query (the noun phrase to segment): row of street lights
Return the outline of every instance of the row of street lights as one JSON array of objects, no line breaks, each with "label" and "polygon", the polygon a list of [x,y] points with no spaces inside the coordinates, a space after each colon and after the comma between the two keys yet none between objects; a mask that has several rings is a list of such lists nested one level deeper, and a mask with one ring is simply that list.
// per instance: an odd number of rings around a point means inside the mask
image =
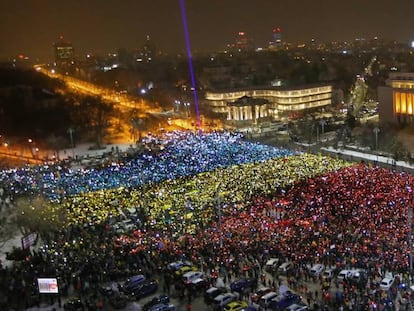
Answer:
[{"label": "row of street lights", "polygon": [[[5,154],[6,156],[10,156],[22,158],[29,158],[38,159],[40,150],[39,149],[32,138],[28,138],[27,141],[27,146],[26,143],[18,143],[20,144],[14,143],[12,144],[9,139],[7,139],[2,135],[0,135],[0,140],[2,141],[1,145],[2,149],[0,149],[1,153]],[[29,151],[30,155],[25,155],[26,152],[27,154],[27,149],[29,149]],[[20,150],[20,152],[17,151]]]},{"label": "row of street lights", "polygon": [[185,110],[185,112],[188,118],[190,115],[190,102],[182,102],[179,100],[174,100],[174,111],[178,113],[179,113],[181,109],[180,107],[183,106]]}]

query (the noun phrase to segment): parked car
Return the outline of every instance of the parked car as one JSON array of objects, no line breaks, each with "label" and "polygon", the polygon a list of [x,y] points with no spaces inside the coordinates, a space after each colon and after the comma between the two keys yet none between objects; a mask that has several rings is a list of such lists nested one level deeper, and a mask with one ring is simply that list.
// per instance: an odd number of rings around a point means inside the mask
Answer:
[{"label": "parked car", "polygon": [[148,310],[151,311],[175,311],[175,306],[172,304],[165,303],[161,303],[153,306]]},{"label": "parked car", "polygon": [[386,276],[388,277],[383,278],[381,282],[380,283],[380,288],[385,291],[391,290],[390,289],[393,285],[395,281],[395,277],[391,276]]},{"label": "parked car", "polygon": [[247,302],[238,300],[231,302],[224,307],[224,311],[240,311],[248,306]]},{"label": "parked car", "polygon": [[262,309],[266,309],[268,308],[270,303],[272,299],[278,296],[278,293],[272,291],[262,296],[259,301],[259,305]]},{"label": "parked car", "polygon": [[266,287],[261,287],[253,294],[251,298],[252,302],[257,303],[258,303],[261,297],[268,293],[272,291],[270,288]]},{"label": "parked car", "polygon": [[153,297],[151,300],[144,304],[143,309],[143,311],[148,311],[154,306],[160,304],[168,304],[170,301],[169,297],[165,295],[158,295],[160,296]]},{"label": "parked car", "polygon": [[345,279],[349,279],[352,275],[353,274],[352,270],[345,269],[340,271],[337,277],[338,281],[344,281]]},{"label": "parked car", "polygon": [[279,295],[271,300],[269,304],[269,308],[275,310],[283,310],[295,303],[299,303],[301,301],[301,297],[300,296],[289,291]]},{"label": "parked car", "polygon": [[322,279],[325,280],[330,281],[335,277],[335,273],[336,269],[331,268],[324,270],[322,273]]},{"label": "parked car", "polygon": [[353,271],[352,276],[348,279],[352,282],[358,285],[366,286],[368,280],[368,276],[366,270],[362,269],[357,269]]},{"label": "parked car", "polygon": [[204,302],[208,305],[209,305],[214,302],[214,298],[226,292],[226,289],[224,288],[211,287],[207,289],[204,294]]},{"label": "parked car", "polygon": [[285,274],[291,271],[294,267],[292,262],[285,262],[281,264],[278,269],[278,272],[282,274]]},{"label": "parked car", "polygon": [[121,291],[126,292],[124,293],[129,294],[131,293],[141,285],[146,279],[144,275],[140,274],[138,275],[136,275],[128,279],[124,283],[120,285]]},{"label": "parked car", "polygon": [[157,282],[153,280],[149,281],[146,281],[143,283],[141,285],[131,292],[131,296],[135,297],[137,300],[155,293],[157,291],[158,287],[158,282]]},{"label": "parked car", "polygon": [[178,260],[180,261],[170,262],[172,263],[168,264],[167,269],[171,271],[176,271],[181,268],[185,266],[187,266],[191,267],[192,265],[193,264],[189,261],[183,260]]},{"label": "parked car", "polygon": [[118,283],[114,282],[111,283],[107,284],[106,284],[99,287],[99,291],[103,296],[108,297],[112,296],[119,293],[119,287]]},{"label": "parked car", "polygon": [[305,311],[309,310],[308,306],[307,306],[303,304],[297,304],[295,303],[291,305],[284,310],[289,311]]},{"label": "parked car", "polygon": [[279,258],[270,258],[265,264],[265,270],[269,272],[271,272],[276,271],[279,264]]},{"label": "parked car", "polygon": [[175,271],[175,276],[179,278],[180,277],[189,272],[196,271],[198,270],[198,268],[194,266],[189,266],[185,265]]},{"label": "parked car", "polygon": [[223,293],[214,298],[214,308],[217,310],[219,310],[225,307],[229,303],[238,299],[238,295],[237,295],[233,293]]},{"label": "parked car", "polygon": [[257,279],[253,278],[242,278],[242,279],[235,281],[230,284],[230,288],[232,292],[244,293],[245,292],[250,288],[251,289],[257,286]]},{"label": "parked car", "polygon": [[182,281],[183,279],[184,284],[188,285],[198,279],[202,279],[204,277],[204,273],[200,271],[189,271],[182,276]]},{"label": "parked car", "polygon": [[322,264],[314,264],[310,269],[310,275],[315,277],[319,277],[325,269],[325,266]]}]

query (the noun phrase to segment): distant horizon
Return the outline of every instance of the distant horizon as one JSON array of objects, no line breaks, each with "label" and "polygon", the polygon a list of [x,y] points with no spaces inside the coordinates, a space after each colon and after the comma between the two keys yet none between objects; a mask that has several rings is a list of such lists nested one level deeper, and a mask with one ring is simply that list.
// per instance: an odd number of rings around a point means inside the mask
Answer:
[{"label": "distant horizon", "polygon": [[[304,43],[314,39],[318,42],[352,41],[356,38],[377,38],[409,44],[414,38],[414,19],[410,19],[407,13],[414,11],[414,0],[396,0],[391,3],[385,0],[349,0],[345,1],[319,0],[310,1],[306,0],[278,1],[268,0],[186,0],[186,7],[191,48],[195,52],[216,52],[224,49],[227,44],[235,41],[238,31],[245,31],[248,37],[254,40],[256,46],[266,47],[271,38],[273,28],[281,27],[282,41]],[[148,34],[159,50],[169,54],[182,53],[186,50],[178,0],[125,0],[121,1],[109,0],[92,0],[65,2],[46,0],[40,2],[35,0],[25,0],[23,4],[18,1],[1,1],[0,6],[0,58],[9,57],[23,53],[33,58],[48,59],[53,57],[52,47],[55,40],[61,35],[73,43],[77,55],[83,55],[89,52],[99,51],[107,53],[123,47],[129,50],[142,46]]]},{"label": "distant horizon", "polygon": [[[361,39],[369,41],[375,39],[382,40],[388,43],[394,42],[401,45],[405,45],[409,48],[414,40],[405,42],[392,39],[376,37],[377,36],[371,38],[363,37],[359,37],[349,40],[345,40],[319,41],[314,38],[310,38],[308,41],[288,42],[283,42],[286,44],[291,44],[295,45],[306,44],[313,42],[317,44],[346,43],[351,43]],[[129,52],[141,49],[145,42],[143,39],[141,46],[129,47],[114,47],[113,49],[109,49],[105,51],[101,50],[95,50],[81,49],[68,40],[73,44],[76,59],[82,58],[89,54],[99,56],[103,56],[111,54],[117,54],[120,49],[125,49]],[[14,59],[18,60],[19,56],[23,58],[28,56],[28,60],[34,60],[54,62],[53,47],[54,40],[50,45],[48,60],[46,60],[44,56],[33,56],[22,51],[17,52],[13,54],[5,55],[0,54],[0,62],[11,61]],[[157,48],[156,52],[164,55],[175,56],[181,55],[185,56],[186,52],[185,49],[174,51],[164,51]],[[209,50],[201,51],[193,49],[192,52],[195,54],[201,54],[218,53],[225,52],[225,44],[221,50]],[[256,49],[261,48],[265,51],[269,46],[255,46]],[[157,47],[156,41],[154,43],[156,47]]]}]

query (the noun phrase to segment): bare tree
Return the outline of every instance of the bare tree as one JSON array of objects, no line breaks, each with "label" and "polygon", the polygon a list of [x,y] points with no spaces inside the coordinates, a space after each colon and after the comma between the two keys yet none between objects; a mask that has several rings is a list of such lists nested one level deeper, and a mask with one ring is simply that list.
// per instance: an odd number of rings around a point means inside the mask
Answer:
[{"label": "bare tree", "polygon": [[16,200],[15,207],[17,215],[16,218],[16,224],[23,235],[27,235],[34,232],[38,233],[42,236],[46,235],[50,232],[60,229],[64,223],[64,216],[63,209],[59,209],[51,202],[41,196],[37,196],[35,197],[22,197]]}]

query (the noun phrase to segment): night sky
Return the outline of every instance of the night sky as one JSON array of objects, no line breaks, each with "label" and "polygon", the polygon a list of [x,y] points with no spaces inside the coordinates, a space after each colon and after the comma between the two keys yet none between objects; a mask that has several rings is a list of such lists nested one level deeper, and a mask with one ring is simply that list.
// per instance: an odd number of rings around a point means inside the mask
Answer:
[{"label": "night sky", "polygon": [[[266,46],[270,38],[272,28],[279,26],[282,30],[283,40],[290,42],[308,42],[313,38],[318,42],[338,40],[344,41],[362,37],[369,38],[376,36],[405,43],[414,39],[414,0],[408,0],[229,0],[186,0],[186,7],[192,50],[197,51],[213,51],[222,50],[228,43],[233,41],[238,31],[245,31],[250,38],[254,40],[256,46]],[[52,60],[52,45],[59,35],[72,42],[78,56],[94,51],[102,53],[115,52],[121,47],[129,49],[143,46],[147,33],[160,51],[173,53],[186,50],[178,0],[3,0],[0,3],[0,58],[9,57],[21,53],[44,60]]]}]

